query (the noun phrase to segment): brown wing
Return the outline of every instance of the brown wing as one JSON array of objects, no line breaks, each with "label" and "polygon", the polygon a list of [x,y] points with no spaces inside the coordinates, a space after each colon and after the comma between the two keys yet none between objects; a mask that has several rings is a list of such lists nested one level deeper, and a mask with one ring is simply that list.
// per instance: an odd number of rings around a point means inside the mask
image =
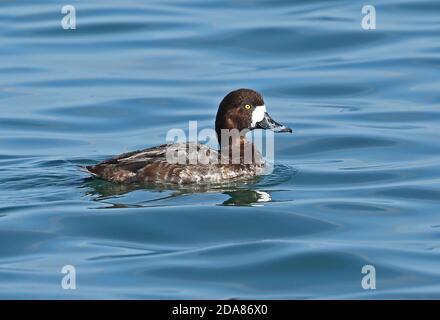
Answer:
[{"label": "brown wing", "polygon": [[151,176],[153,176],[153,172],[158,168],[158,164],[166,161],[165,156],[168,145],[164,144],[156,147],[125,153],[116,157],[102,162],[96,165],[88,166],[86,168],[91,174],[98,177],[109,181],[126,183],[133,182],[139,182],[139,171],[142,170],[151,171]]},{"label": "brown wing", "polygon": [[[209,165],[197,164],[197,166],[189,165],[189,150],[190,146],[196,150],[207,147],[189,142],[191,143],[166,144],[155,147],[123,154],[114,158],[104,161],[96,165],[85,167],[89,172],[95,176],[109,181],[123,183],[133,183],[137,182],[141,183],[148,182],[181,183],[188,183],[199,180],[198,176],[202,176],[207,174],[212,166]],[[173,150],[173,152],[184,151],[184,156],[183,163],[174,163],[167,161],[166,155],[168,150]],[[218,157],[218,153],[213,150],[209,150],[210,157],[214,158]]]}]

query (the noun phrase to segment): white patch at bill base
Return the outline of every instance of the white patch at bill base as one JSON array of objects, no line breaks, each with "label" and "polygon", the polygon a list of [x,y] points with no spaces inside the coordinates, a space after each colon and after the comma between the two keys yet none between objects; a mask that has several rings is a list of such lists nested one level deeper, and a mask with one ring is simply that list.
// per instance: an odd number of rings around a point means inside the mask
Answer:
[{"label": "white patch at bill base", "polygon": [[256,106],[252,114],[252,127],[255,127],[257,122],[259,122],[263,120],[266,112],[266,106],[264,105],[260,106]]}]

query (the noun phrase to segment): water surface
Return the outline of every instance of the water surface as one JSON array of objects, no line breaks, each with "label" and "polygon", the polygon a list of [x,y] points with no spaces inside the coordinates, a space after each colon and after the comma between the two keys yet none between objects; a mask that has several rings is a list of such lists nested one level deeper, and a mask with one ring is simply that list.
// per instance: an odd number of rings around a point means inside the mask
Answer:
[{"label": "water surface", "polygon": [[[363,1],[238,1],[69,1],[77,10],[77,30],[63,30],[60,26],[62,1],[4,1],[0,5],[0,298],[184,298],[270,298],[440,298],[440,146],[439,142],[440,98],[440,6],[436,0],[373,1],[377,11],[377,30],[365,31],[361,27]],[[77,169],[77,165],[94,163],[116,154],[163,143],[169,128],[187,128],[189,120],[197,120],[200,128],[212,128],[218,103],[228,91],[245,86],[262,92],[272,116],[295,129],[295,135],[276,135],[276,171],[257,181],[206,190],[154,188],[129,188],[91,179]],[[68,291],[61,289],[61,267],[70,264],[77,268],[77,290]],[[362,290],[362,266],[375,265],[377,276],[377,290]]]}]

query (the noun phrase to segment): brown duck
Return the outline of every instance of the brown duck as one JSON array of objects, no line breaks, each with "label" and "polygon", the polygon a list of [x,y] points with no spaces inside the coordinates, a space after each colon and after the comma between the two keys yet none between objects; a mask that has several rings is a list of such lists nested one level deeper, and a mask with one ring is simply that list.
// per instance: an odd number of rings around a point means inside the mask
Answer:
[{"label": "brown duck", "polygon": [[226,95],[219,105],[215,123],[215,128],[220,147],[217,151],[204,145],[190,142],[173,144],[167,144],[127,153],[91,166],[86,166],[86,170],[94,176],[108,181],[127,184],[151,183],[166,184],[219,183],[229,182],[233,180],[253,178],[264,171],[265,164],[261,155],[251,142],[246,141],[245,134],[248,130],[259,129],[268,129],[278,132],[292,132],[291,129],[276,122],[268,115],[263,98],[258,92],[250,89],[239,89]]}]

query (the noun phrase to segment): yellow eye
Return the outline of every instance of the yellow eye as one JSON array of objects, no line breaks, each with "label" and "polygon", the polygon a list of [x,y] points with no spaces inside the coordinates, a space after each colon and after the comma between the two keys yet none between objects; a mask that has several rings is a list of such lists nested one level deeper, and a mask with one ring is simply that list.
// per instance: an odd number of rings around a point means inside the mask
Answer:
[{"label": "yellow eye", "polygon": [[252,108],[251,105],[247,104],[244,106],[245,109],[250,110]]}]

